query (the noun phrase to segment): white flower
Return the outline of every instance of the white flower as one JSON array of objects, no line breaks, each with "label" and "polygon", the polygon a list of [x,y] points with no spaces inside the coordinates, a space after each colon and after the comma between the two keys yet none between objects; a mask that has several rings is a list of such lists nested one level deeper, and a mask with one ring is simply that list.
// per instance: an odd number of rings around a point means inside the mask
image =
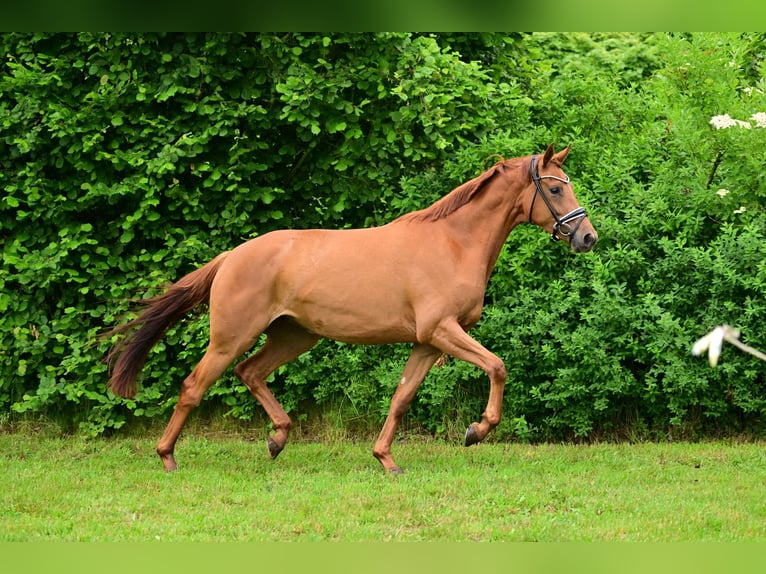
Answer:
[{"label": "white flower", "polygon": [[751,96],[754,94],[764,94],[763,90],[757,88],[751,87],[745,87],[744,89],[743,87],[743,92],[748,95]]},{"label": "white flower", "polygon": [[736,209],[733,213],[738,215],[743,213],[746,211],[746,207],[744,206],[740,206],[740,208]]},{"label": "white flower", "polygon": [[748,129],[751,127],[749,123],[745,121],[739,120],[733,118],[728,114],[726,114],[713,116],[710,120],[709,123],[717,129],[725,129],[731,127],[742,127]]},{"label": "white flower", "polygon": [[759,112],[752,115],[750,119],[751,119],[755,122],[757,127],[766,128],[766,112]]},{"label": "white flower", "polygon": [[717,115],[712,117],[709,122],[712,125],[717,129],[725,129],[737,125],[733,118],[727,114],[723,115]]},{"label": "white flower", "polygon": [[719,189],[716,193],[719,197],[723,198],[724,197],[731,192],[730,191],[730,190],[721,188],[723,189]]}]

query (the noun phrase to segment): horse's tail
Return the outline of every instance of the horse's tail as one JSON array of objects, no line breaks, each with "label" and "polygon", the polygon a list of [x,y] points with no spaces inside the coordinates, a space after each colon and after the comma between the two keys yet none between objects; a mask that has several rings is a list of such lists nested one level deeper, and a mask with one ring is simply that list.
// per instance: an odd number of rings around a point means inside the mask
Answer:
[{"label": "horse's tail", "polygon": [[128,331],[134,331],[115,344],[107,354],[106,361],[112,371],[108,385],[114,394],[123,397],[134,397],[137,389],[136,379],[143,366],[150,349],[158,342],[168,328],[175,324],[188,312],[200,304],[208,302],[212,283],[228,252],[224,252],[204,266],[185,276],[160,295],[140,301],[144,308],[137,318],[116,328],[104,336],[108,337]]}]

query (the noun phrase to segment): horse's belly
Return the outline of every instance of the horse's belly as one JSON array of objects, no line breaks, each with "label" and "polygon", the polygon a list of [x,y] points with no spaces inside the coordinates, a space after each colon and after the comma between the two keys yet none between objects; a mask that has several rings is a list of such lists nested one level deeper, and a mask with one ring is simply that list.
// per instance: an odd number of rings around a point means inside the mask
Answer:
[{"label": "horse's belly", "polygon": [[389,301],[384,301],[360,295],[355,301],[339,301],[332,298],[324,298],[316,300],[309,299],[294,307],[289,314],[301,325],[308,330],[323,337],[349,343],[362,344],[376,344],[398,342],[415,342],[416,330],[412,314],[406,306]]}]

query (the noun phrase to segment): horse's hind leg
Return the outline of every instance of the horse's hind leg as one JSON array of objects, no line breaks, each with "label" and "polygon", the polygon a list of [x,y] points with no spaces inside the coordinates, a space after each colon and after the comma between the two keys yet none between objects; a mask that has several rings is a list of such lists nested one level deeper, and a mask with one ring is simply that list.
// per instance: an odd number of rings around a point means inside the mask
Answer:
[{"label": "horse's hind leg", "polygon": [[267,336],[266,342],[256,354],[237,365],[234,370],[235,374],[248,388],[252,394],[260,403],[271,419],[275,433],[267,439],[267,446],[271,457],[274,458],[284,449],[292,423],[289,417],[267,386],[266,380],[270,373],[308,350],[315,345],[319,337],[305,330],[290,319],[280,317],[265,332]]},{"label": "horse's hind leg", "polygon": [[174,455],[174,448],[181,431],[189,414],[200,402],[204,394],[219,377],[236,357],[238,353],[230,353],[217,351],[211,345],[200,362],[182,384],[179,399],[171,418],[157,446],[157,452],[161,459],[166,471],[175,471],[177,467]]}]

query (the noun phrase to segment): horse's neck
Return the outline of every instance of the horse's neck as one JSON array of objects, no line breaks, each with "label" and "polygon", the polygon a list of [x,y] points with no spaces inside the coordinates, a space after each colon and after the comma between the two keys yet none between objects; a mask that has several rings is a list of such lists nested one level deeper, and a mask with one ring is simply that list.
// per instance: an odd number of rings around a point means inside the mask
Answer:
[{"label": "horse's neck", "polygon": [[501,178],[497,178],[470,202],[443,219],[452,236],[466,251],[471,253],[471,259],[486,270],[486,279],[488,280],[498,258],[504,243],[513,228],[524,220],[523,207],[518,200],[520,190]]}]

